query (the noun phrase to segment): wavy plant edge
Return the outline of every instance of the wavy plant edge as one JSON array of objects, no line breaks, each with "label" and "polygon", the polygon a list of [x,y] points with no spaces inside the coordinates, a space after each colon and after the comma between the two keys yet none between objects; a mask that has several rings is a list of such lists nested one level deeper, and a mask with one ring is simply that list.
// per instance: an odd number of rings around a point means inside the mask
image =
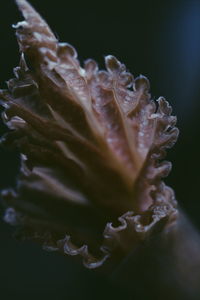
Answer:
[{"label": "wavy plant edge", "polygon": [[[21,168],[16,190],[6,190],[2,192],[3,203],[7,207],[4,218],[6,222],[23,228],[22,236],[40,240],[46,249],[74,256],[78,255],[82,256],[84,265],[89,268],[98,268],[111,256],[120,253],[120,259],[125,256],[137,245],[158,230],[167,232],[176,222],[178,214],[177,205],[173,190],[163,183],[162,178],[167,176],[171,168],[171,164],[163,160],[165,156],[165,150],[173,146],[178,136],[178,130],[175,126],[177,118],[171,115],[172,110],[168,102],[162,96],[156,101],[152,100],[149,91],[149,82],[146,77],[140,76],[134,79],[132,74],[126,71],[126,67],[113,56],[109,55],[105,57],[106,70],[99,70],[96,62],[90,59],[85,61],[84,68],[80,66],[75,48],[66,43],[59,43],[47,24],[26,0],[17,0],[16,2],[25,19],[14,26],[21,54],[20,66],[14,69],[15,78],[8,81],[8,90],[1,90],[1,103],[5,109],[1,117],[11,131],[2,138],[2,144],[16,148],[21,152]],[[90,220],[87,210],[91,210],[95,220]],[[81,225],[75,224],[79,217],[83,219]],[[95,243],[95,232],[101,235]],[[96,248],[101,249],[96,256]],[[75,232],[75,239],[71,233]],[[117,226],[111,224],[118,222]],[[84,241],[88,241],[89,246]]]}]

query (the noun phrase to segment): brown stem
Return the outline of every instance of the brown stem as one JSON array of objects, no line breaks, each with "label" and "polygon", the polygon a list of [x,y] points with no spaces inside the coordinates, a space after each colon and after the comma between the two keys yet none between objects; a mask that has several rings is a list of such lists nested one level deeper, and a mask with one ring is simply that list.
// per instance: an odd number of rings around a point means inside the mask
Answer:
[{"label": "brown stem", "polygon": [[136,249],[126,258],[112,275],[112,279],[114,283],[123,287],[131,295],[131,299],[137,299],[188,300],[200,300],[200,235],[190,222],[185,215],[181,211],[178,221],[168,233],[160,233],[146,241]]}]

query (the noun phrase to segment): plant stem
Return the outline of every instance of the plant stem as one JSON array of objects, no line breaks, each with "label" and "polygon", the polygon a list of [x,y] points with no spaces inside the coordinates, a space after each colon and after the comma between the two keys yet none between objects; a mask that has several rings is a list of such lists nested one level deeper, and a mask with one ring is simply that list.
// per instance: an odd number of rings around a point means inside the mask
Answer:
[{"label": "plant stem", "polygon": [[155,235],[137,247],[120,265],[111,276],[115,284],[119,285],[128,291],[132,299],[159,299],[166,300],[170,299],[179,300],[196,300],[200,299],[200,235],[185,215],[181,212],[176,223],[167,233],[163,232]]}]

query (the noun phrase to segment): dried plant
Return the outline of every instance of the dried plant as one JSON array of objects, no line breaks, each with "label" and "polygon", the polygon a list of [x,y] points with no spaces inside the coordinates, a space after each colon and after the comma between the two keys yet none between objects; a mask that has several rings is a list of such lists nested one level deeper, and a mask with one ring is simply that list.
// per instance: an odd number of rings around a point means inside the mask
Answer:
[{"label": "dried plant", "polygon": [[150,98],[148,79],[143,76],[134,78],[116,58],[110,55],[105,57],[106,70],[99,70],[96,61],[88,59],[81,68],[75,48],[66,43],[59,43],[47,24],[26,0],[16,0],[25,20],[14,26],[21,54],[20,66],[14,69],[15,78],[8,81],[8,90],[1,90],[1,101],[5,109],[2,116],[3,120],[10,130],[2,139],[3,146],[17,148],[21,154],[21,167],[16,189],[2,191],[3,204],[7,207],[4,218],[6,222],[18,227],[17,236],[34,239],[42,243],[47,250],[59,251],[65,254],[82,256],[84,265],[89,268],[96,268],[104,264],[114,266],[124,260],[132,251],[156,236],[168,236],[177,226],[179,215],[173,190],[161,180],[167,176],[171,168],[171,164],[163,160],[165,156],[165,150],[173,146],[177,138],[176,117],[171,115],[172,109],[166,100],[161,96],[156,102]]}]

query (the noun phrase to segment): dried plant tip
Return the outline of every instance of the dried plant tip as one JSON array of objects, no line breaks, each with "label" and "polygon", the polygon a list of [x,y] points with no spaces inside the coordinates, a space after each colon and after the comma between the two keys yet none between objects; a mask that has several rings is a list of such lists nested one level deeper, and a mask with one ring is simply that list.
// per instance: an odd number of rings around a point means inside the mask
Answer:
[{"label": "dried plant tip", "polygon": [[6,208],[5,221],[14,225],[19,225],[22,230],[18,235],[39,240],[46,249],[60,251],[65,254],[82,256],[85,265],[89,268],[99,267],[111,256],[111,262],[119,261],[139,243],[158,230],[167,230],[177,217],[176,203],[173,191],[163,183],[162,178],[168,175],[172,164],[161,160],[165,157],[165,150],[174,144],[178,135],[178,130],[175,126],[176,118],[171,115],[171,108],[165,98],[159,98],[157,102],[150,99],[148,78],[141,76],[135,78],[127,71],[125,65],[109,54],[105,59],[106,71],[99,70],[96,62],[90,59],[85,62],[84,69],[80,66],[75,48],[66,43],[59,43],[46,23],[26,0],[15,1],[26,20],[15,25],[17,39],[22,53],[19,67],[14,69],[15,78],[8,81],[8,91],[1,91],[1,100],[4,106],[3,121],[11,129],[2,140],[3,145],[17,148],[21,154],[21,167],[16,190],[1,193]]}]

